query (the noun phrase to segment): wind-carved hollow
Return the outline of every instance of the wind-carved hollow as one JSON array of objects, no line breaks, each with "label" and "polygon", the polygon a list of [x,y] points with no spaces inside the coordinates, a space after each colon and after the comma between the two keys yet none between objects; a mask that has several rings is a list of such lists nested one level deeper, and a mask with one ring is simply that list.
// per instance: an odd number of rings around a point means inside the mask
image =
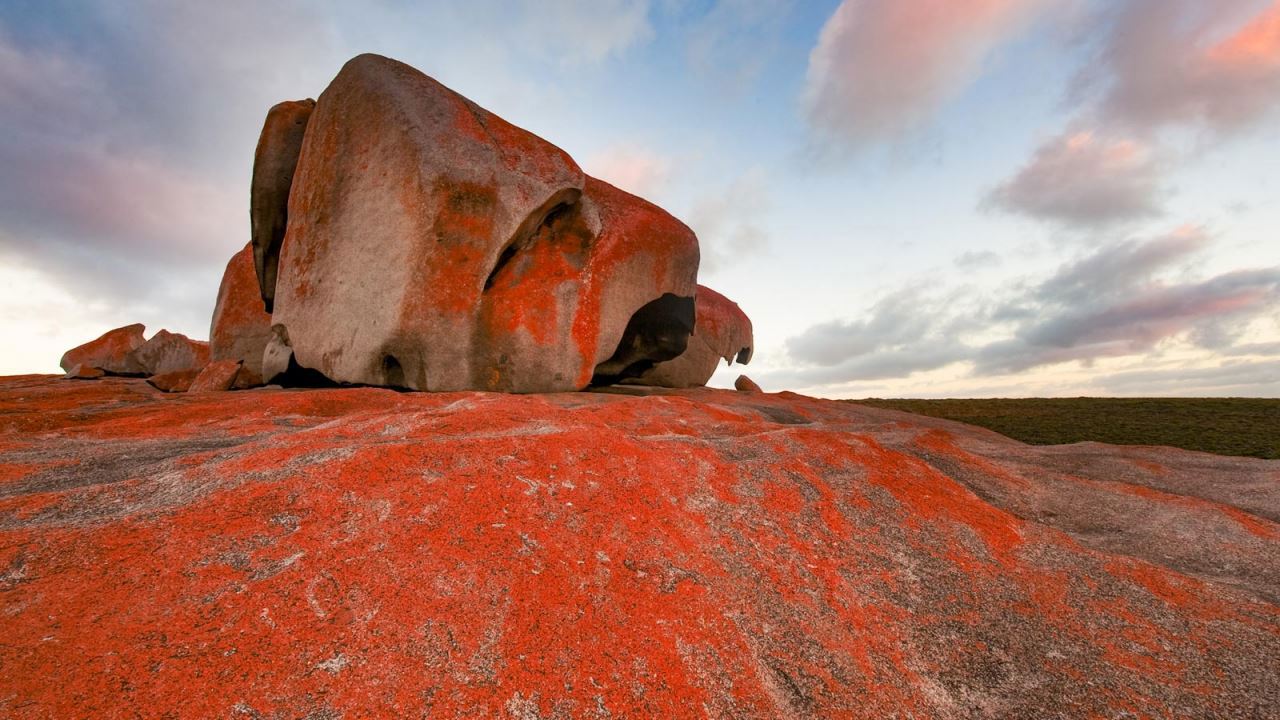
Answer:
[{"label": "wind-carved hollow", "polygon": [[747,364],[749,363],[753,353],[753,349],[748,346],[739,350],[735,357],[734,361],[740,364]]},{"label": "wind-carved hollow", "polygon": [[555,193],[524,220],[500,253],[482,288],[486,291],[491,289],[502,272],[509,267],[516,258],[519,252],[527,247],[545,227],[552,227],[560,220],[566,217],[581,197],[581,191],[576,188],[565,188]]},{"label": "wind-carved hollow", "polygon": [[398,359],[392,355],[386,355],[383,360],[383,383],[387,386],[398,388],[402,388],[407,387],[405,380],[404,370]]},{"label": "wind-carved hollow", "polygon": [[610,385],[625,379],[639,376],[656,364],[676,358],[685,351],[694,326],[695,310],[694,299],[667,293],[643,306],[633,314],[613,355],[595,368],[591,385]]}]

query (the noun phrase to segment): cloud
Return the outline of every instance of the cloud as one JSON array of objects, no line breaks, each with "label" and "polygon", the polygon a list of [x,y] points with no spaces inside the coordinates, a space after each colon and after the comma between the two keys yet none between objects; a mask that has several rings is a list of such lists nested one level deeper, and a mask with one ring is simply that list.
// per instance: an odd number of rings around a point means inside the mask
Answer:
[{"label": "cloud", "polygon": [[[561,63],[567,65],[598,63],[623,54],[628,50],[651,39],[654,33],[649,21],[650,3],[645,0],[523,0],[517,4],[516,22],[499,23],[492,26],[509,28],[512,42],[529,44],[529,38],[539,38],[532,46],[545,53],[556,56]],[[503,3],[484,3],[505,14],[509,11]]]},{"label": "cloud", "polygon": [[1099,61],[1083,71],[1081,82],[1102,89],[1098,112],[1105,121],[1133,132],[1149,132],[1169,126],[1202,128],[1224,134],[1244,129],[1269,117],[1280,105],[1280,2],[1271,2],[1259,10],[1257,0],[1133,0],[1117,5],[1113,15],[1103,18],[1113,23]]},{"label": "cloud", "polygon": [[921,123],[946,101],[956,95],[975,79],[986,56],[1025,26],[1038,10],[1051,4],[1044,0],[844,0],[822,29],[817,45],[810,56],[803,99],[804,110],[812,126],[827,137],[854,147],[877,141],[897,139],[907,130]]},{"label": "cloud", "polygon": [[691,23],[686,45],[690,68],[716,82],[719,90],[740,93],[758,76],[777,51],[780,39],[794,6],[794,0],[717,0],[705,13]]},{"label": "cloud", "polygon": [[1127,0],[1100,6],[1086,26],[1102,38],[1096,59],[1078,74],[1075,96],[1081,104],[1074,125],[1096,128],[1091,133],[1068,130],[1044,143],[1020,171],[988,193],[982,205],[1070,227],[1092,229],[1160,214],[1162,176],[1172,165],[1160,150],[1163,130],[1176,129],[1204,131],[1216,141],[1261,123],[1280,109],[1280,1],[1262,5],[1256,0]]},{"label": "cloud", "polygon": [[[1207,329],[1227,327],[1236,330],[1213,338],[1215,351],[1230,355],[1251,322],[1275,320],[1280,301],[1280,267],[1237,270],[1198,280],[1185,275],[1197,255],[1209,247],[1209,239],[1202,229],[1186,227],[1161,237],[1117,243],[1060,266],[1053,274],[1035,281],[1019,280],[980,295],[968,287],[946,288],[934,281],[910,285],[886,295],[861,318],[816,324],[786,341],[787,352],[796,367],[787,380],[809,386],[904,377],[965,362],[973,376],[1007,375],[1066,362],[1090,363],[1103,358],[1143,356],[1167,341],[1206,347]],[[1241,343],[1252,352],[1272,346],[1267,343]]]},{"label": "cloud", "polygon": [[1098,250],[1082,259],[1065,264],[1051,277],[1039,285],[1031,296],[1036,302],[1069,305],[1079,305],[1101,298],[1112,298],[1130,291],[1133,287],[1150,282],[1153,275],[1178,261],[1187,260],[1208,247],[1211,240],[1203,228],[1195,226],[1183,226],[1164,236],[1144,241],[1128,240]]},{"label": "cloud", "polygon": [[668,184],[673,165],[672,160],[649,149],[632,144],[623,143],[610,146],[588,157],[581,164],[588,174],[606,181],[626,191],[650,200]]},{"label": "cloud", "polygon": [[770,238],[762,224],[762,217],[770,205],[767,178],[762,170],[754,169],[737,178],[721,192],[705,195],[698,199],[687,214],[687,224],[698,234],[701,250],[700,275],[713,274],[766,250]]},{"label": "cloud", "polygon": [[1256,397],[1275,397],[1280,394],[1280,360],[1269,360],[1230,362],[1208,367],[1174,367],[1113,373],[1095,382],[1109,394],[1126,395],[1171,395],[1220,396],[1226,394]]},{"label": "cloud", "polygon": [[1092,228],[1160,214],[1160,164],[1151,150],[1139,141],[1101,137],[1091,132],[1068,132],[1051,139],[1039,148],[1029,162],[1010,179],[991,190],[982,205],[1068,226]]},{"label": "cloud", "polygon": [[1002,262],[1001,256],[992,251],[966,251],[954,259],[953,263],[958,268],[966,270],[972,270],[999,266]]}]

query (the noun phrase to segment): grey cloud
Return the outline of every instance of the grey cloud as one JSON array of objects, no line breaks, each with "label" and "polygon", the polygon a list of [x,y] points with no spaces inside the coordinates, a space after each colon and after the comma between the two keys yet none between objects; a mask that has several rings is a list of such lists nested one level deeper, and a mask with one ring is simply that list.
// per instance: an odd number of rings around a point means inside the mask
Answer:
[{"label": "grey cloud", "polygon": [[966,251],[954,259],[954,263],[956,267],[964,269],[973,269],[977,268],[998,266],[1002,262],[1002,258],[996,253],[989,251]]},{"label": "grey cloud", "polygon": [[1263,361],[1226,363],[1220,366],[1205,368],[1172,368],[1114,373],[1098,380],[1097,384],[1111,394],[1184,395],[1219,396],[1225,395],[1265,397],[1280,396],[1280,360],[1261,360]]},{"label": "grey cloud", "polygon": [[1077,304],[1102,294],[1108,296],[1131,289],[1135,285],[1147,282],[1153,274],[1179,261],[1185,261],[1209,244],[1210,238],[1201,228],[1186,227],[1165,236],[1145,241],[1129,240],[1105,247],[1084,258],[1064,265],[1055,274],[1038,286],[1034,296],[1043,301],[1064,304]]},{"label": "grey cloud", "polygon": [[1160,165],[1148,149],[1135,141],[1101,138],[1085,132],[1063,134],[1048,141],[1037,150],[1029,162],[1010,179],[991,190],[982,205],[1070,226],[1096,227],[1160,214]]},{"label": "grey cloud", "polygon": [[[1014,281],[992,293],[998,300],[973,295],[965,288],[943,291],[928,285],[914,285],[889,294],[860,319],[820,323],[787,340],[787,352],[796,365],[794,380],[812,385],[900,377],[961,362],[969,363],[975,376],[1010,374],[1073,360],[1088,364],[1100,358],[1142,355],[1166,340],[1180,336],[1229,356],[1248,322],[1275,315],[1280,303],[1280,267],[1243,270],[1203,279],[1169,282],[1161,277],[1191,259],[1206,246],[1207,237],[1198,230],[1184,229],[1163,237],[1115,244],[1063,265],[1052,275],[1036,282]],[[1270,345],[1245,346],[1255,354],[1265,354]]]}]

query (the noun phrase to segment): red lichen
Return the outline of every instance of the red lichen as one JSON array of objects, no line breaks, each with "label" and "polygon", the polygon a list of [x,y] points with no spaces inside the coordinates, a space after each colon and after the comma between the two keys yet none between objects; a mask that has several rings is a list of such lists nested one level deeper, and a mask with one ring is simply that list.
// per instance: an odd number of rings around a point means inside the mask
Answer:
[{"label": "red lichen", "polygon": [[[860,410],[793,396],[704,391],[646,397],[587,394],[516,396],[479,393],[407,394],[378,389],[274,390],[165,396],[134,380],[80,383],[30,378],[0,382],[0,424],[15,432],[0,448],[0,709],[14,717],[113,717],[139,710],[155,716],[538,717],[609,715],[616,717],[955,717],[981,697],[987,712],[1016,717],[1186,713],[1232,715],[1276,682],[1260,670],[1280,646],[1276,606],[1141,560],[1090,551],[1063,533],[993,506],[929,463],[902,451],[893,432],[914,438],[919,429],[858,421]],[[960,464],[964,457],[935,442],[933,450]]]}]

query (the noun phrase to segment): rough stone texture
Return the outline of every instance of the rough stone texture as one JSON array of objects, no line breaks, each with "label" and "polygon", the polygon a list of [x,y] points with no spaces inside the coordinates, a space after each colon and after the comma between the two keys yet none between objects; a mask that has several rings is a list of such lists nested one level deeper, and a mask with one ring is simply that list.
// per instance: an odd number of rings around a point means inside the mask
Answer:
[{"label": "rough stone texture", "polygon": [[742,392],[751,392],[758,393],[763,392],[762,388],[754,381],[746,375],[739,375],[734,384],[735,389]]},{"label": "rough stone texture", "polygon": [[407,394],[372,388],[162,396],[135,379],[72,384],[44,376],[0,380],[0,715],[8,717],[555,717],[1271,718],[1280,710],[1280,462],[1148,448],[1081,445],[1035,448],[962,424],[793,395],[631,388],[648,396],[590,393],[527,396],[478,393]]},{"label": "rough stone texture", "polygon": [[215,360],[204,367],[189,386],[187,392],[214,392],[230,390],[234,384],[241,368],[241,360]]},{"label": "rough stone texture", "polygon": [[308,121],[315,106],[314,99],[280,102],[269,110],[255,151],[250,200],[251,242],[256,281],[265,312],[270,313],[273,303],[278,258],[287,227],[290,191]]},{"label": "rough stone texture", "polygon": [[92,380],[100,378],[104,376],[105,372],[99,368],[88,366],[81,364],[77,364],[67,371],[64,377],[67,379]]},{"label": "rough stone texture", "polygon": [[233,256],[227,265],[219,289],[210,331],[210,350],[212,360],[238,360],[243,362],[245,367],[260,376],[262,372],[262,360],[265,347],[271,335],[271,315],[266,312],[256,276],[252,245],[250,244]]},{"label": "rough stone texture", "polygon": [[100,369],[107,373],[119,375],[144,375],[148,373],[132,353],[145,343],[145,326],[141,324],[133,324],[111,330],[94,340],[67,351],[60,360],[60,365],[63,370],[68,372],[77,365]]},{"label": "rough stone texture", "polygon": [[319,372],[332,381],[432,390],[485,389],[524,392],[579,389],[591,381],[596,364],[611,358],[625,338],[638,348],[658,347],[657,355],[669,352],[658,323],[643,323],[627,335],[632,314],[664,296],[692,297],[697,263],[696,237],[687,228],[656,207],[598,181],[589,181],[564,151],[490,113],[410,67],[377,55],[361,55],[348,62],[320,97],[309,121],[292,184],[285,237],[274,292],[273,323],[284,330],[274,334],[264,355],[263,378],[270,381],[293,365]]},{"label": "rough stone texture", "polygon": [[186,392],[203,371],[199,368],[187,368],[153,375],[146,380],[147,384],[166,393],[177,393]]},{"label": "rough stone texture", "polygon": [[247,367],[242,366],[237,373],[231,389],[247,389],[262,386],[264,383],[260,374]]},{"label": "rough stone texture", "polygon": [[696,326],[685,351],[674,359],[657,364],[631,383],[683,388],[704,386],[714,373],[722,359],[731,364],[735,361],[744,364],[749,363],[753,350],[753,334],[750,320],[737,304],[712,289],[698,284],[696,298]]},{"label": "rough stone texture", "polygon": [[193,369],[197,371],[210,362],[210,347],[208,342],[193,340],[180,333],[172,333],[163,329],[132,352],[131,356],[147,375],[160,375]]}]

